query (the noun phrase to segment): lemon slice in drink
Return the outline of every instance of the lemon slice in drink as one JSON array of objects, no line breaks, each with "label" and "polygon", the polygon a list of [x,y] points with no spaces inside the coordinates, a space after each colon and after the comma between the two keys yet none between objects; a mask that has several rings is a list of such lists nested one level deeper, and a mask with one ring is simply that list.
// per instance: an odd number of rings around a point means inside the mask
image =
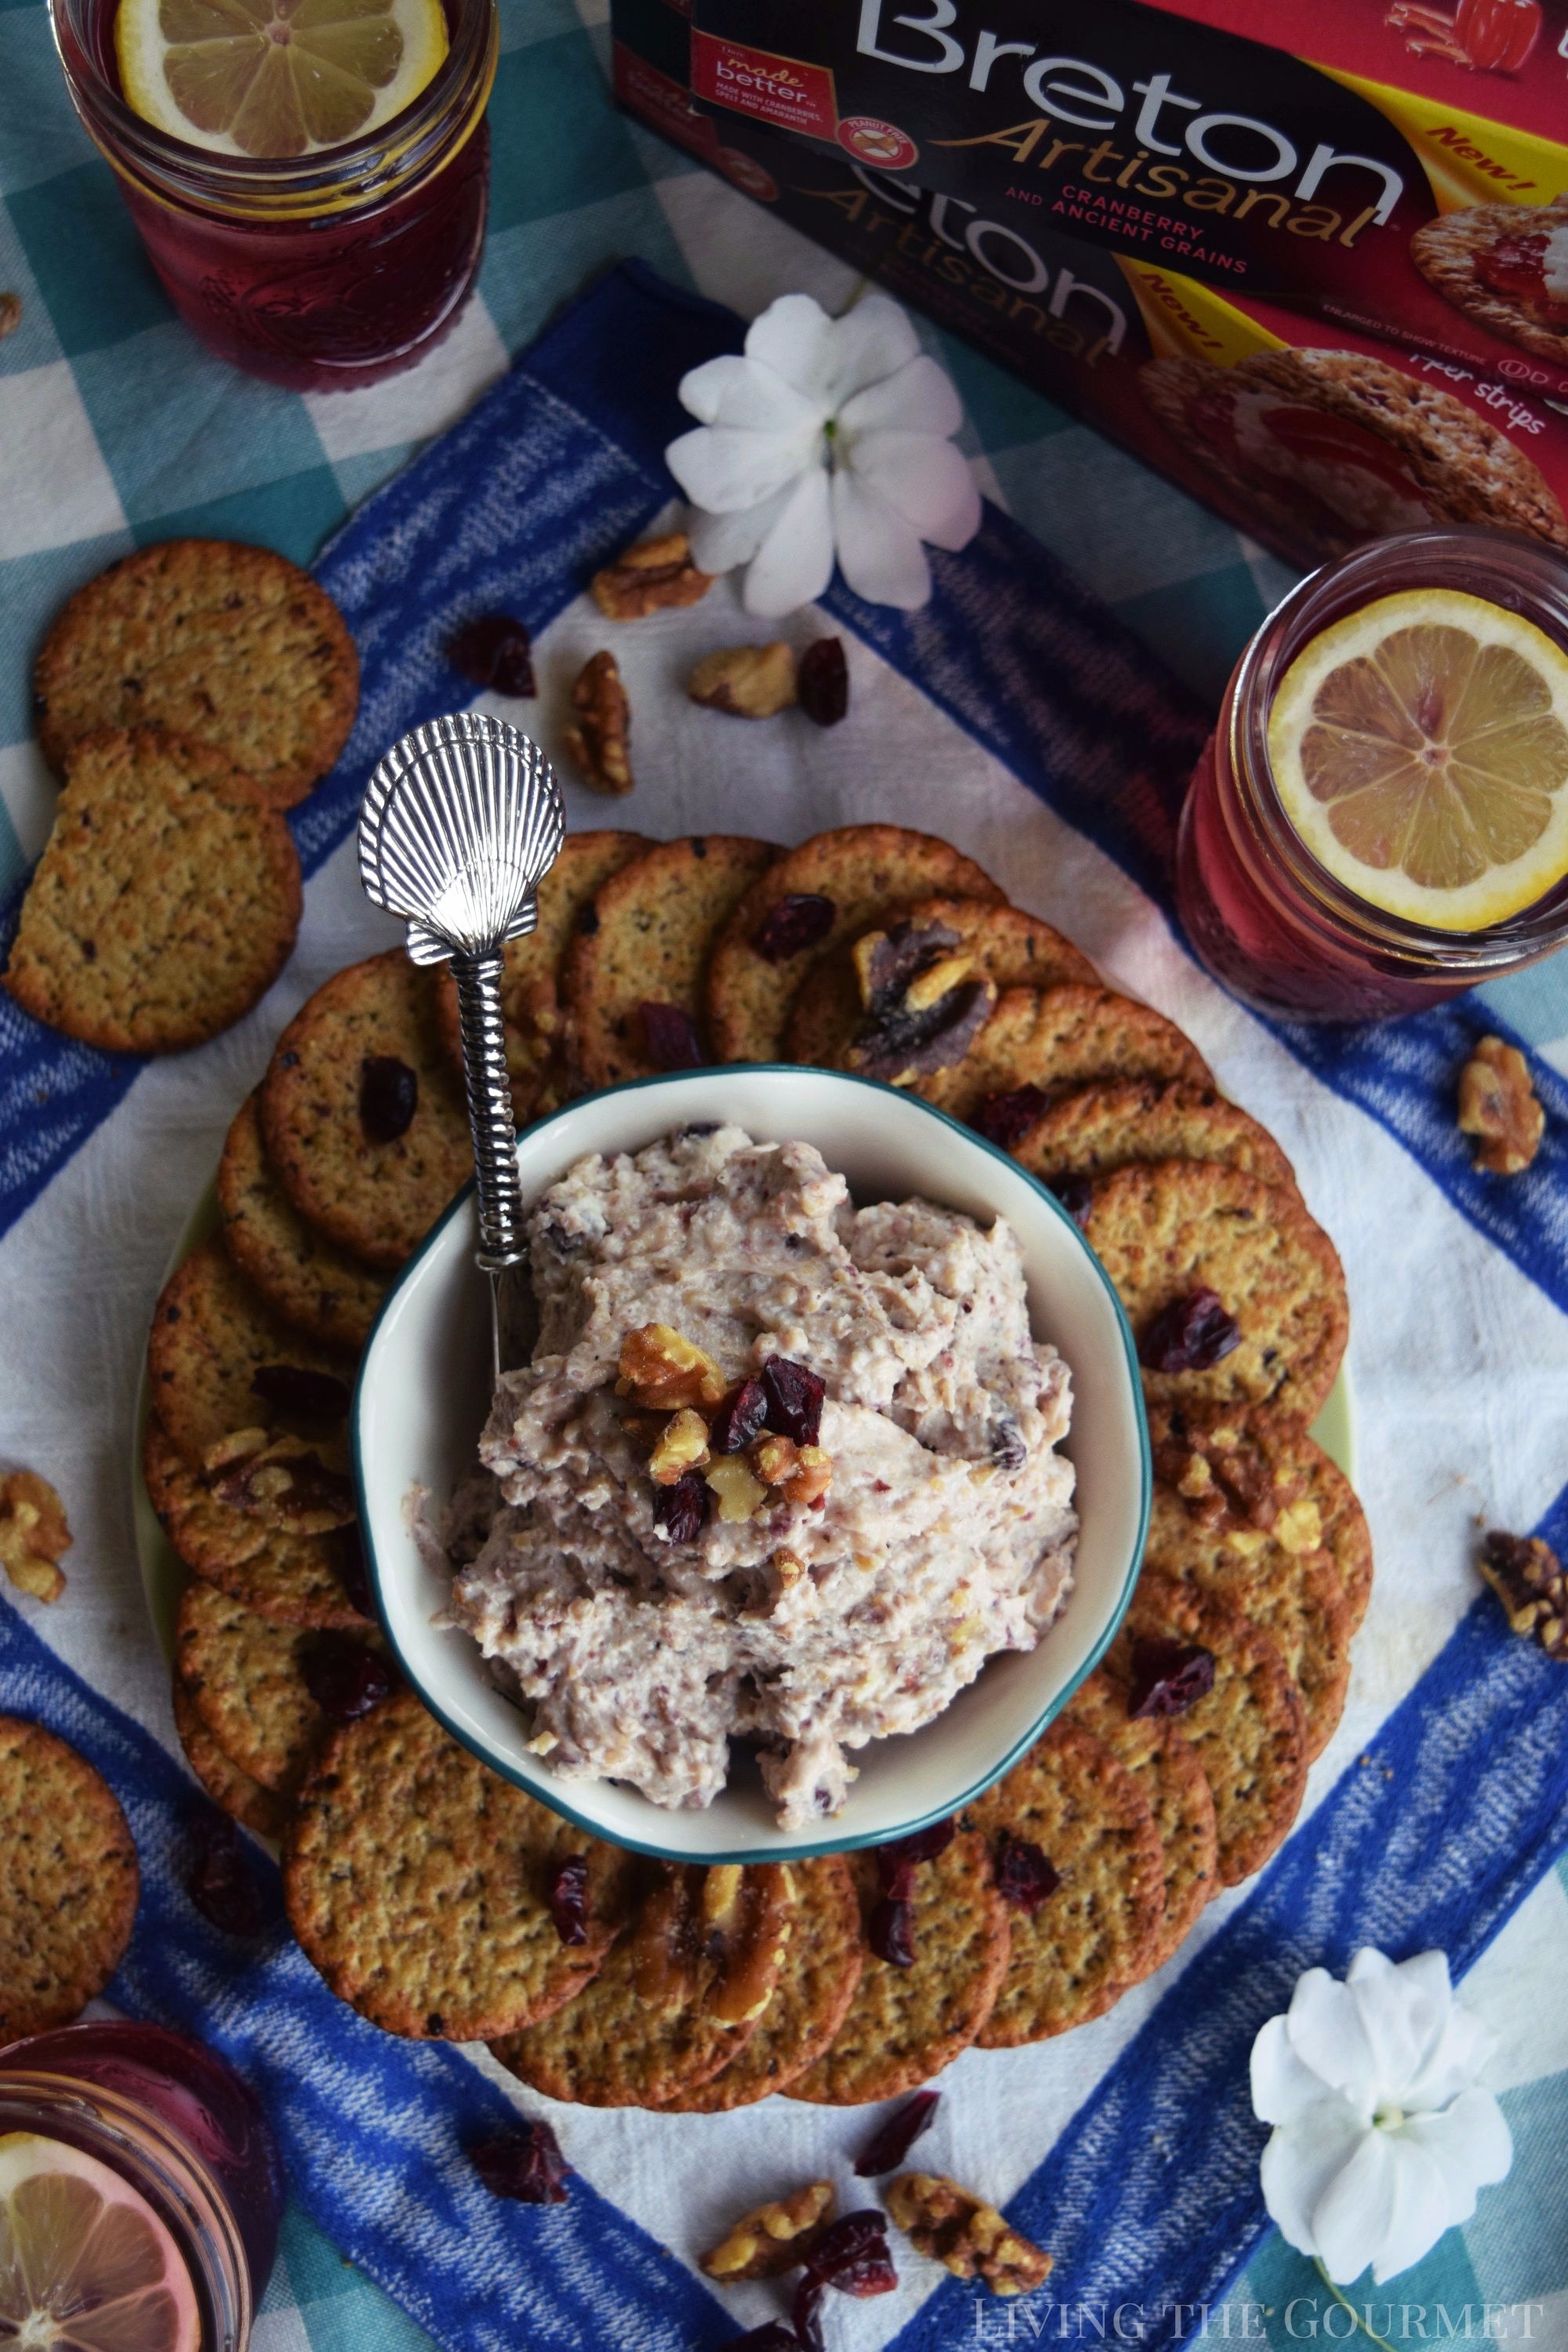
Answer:
[{"label": "lemon slice in drink", "polygon": [[116,56],[125,99],[139,116],[173,136],[213,152],[279,159],[329,149],[378,128],[407,106],[430,80],[447,52],[447,26],[440,0],[120,0],[115,29]]},{"label": "lemon slice in drink", "polygon": [[1349,892],[1390,914],[1433,928],[1472,933],[1537,902],[1568,873],[1568,656],[1531,622],[1489,601],[1453,590],[1418,589],[1377,599],[1329,626],[1296,657],[1276,694],[1267,727],[1269,760],[1285,811],[1310,851]]},{"label": "lemon slice in drink", "polygon": [[116,2173],[83,2150],[30,2132],[0,2135],[0,2342],[36,2352],[198,2352],[202,2324],[191,2279],[168,2229],[148,2202]]}]

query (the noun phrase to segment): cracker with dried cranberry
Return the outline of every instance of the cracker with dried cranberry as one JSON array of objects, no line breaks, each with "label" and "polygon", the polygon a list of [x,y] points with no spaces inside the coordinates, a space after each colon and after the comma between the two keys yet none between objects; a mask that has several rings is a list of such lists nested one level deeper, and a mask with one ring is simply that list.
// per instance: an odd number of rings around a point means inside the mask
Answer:
[{"label": "cracker with dried cranberry", "polygon": [[1309,1422],[1321,1408],[1336,1377],[1348,1336],[1348,1309],[1342,1269],[1330,1240],[1296,1200],[1233,1168],[1205,1162],[1163,1161],[1130,1166],[1092,1181],[1080,1224],[1120,1295],[1139,1347],[1145,1392],[1151,1401],[1243,1405],[1266,1403]]},{"label": "cracker with dried cranberry", "polygon": [[373,1705],[392,1687],[382,1635],[369,1625],[353,1633],[288,1624],[247,1609],[228,1594],[198,1580],[186,1587],[175,1612],[175,1673],[200,1722],[225,1756],[259,1786],[286,1799],[294,1796],[332,1719],[315,1695],[324,1667],[342,1680],[344,1670],[363,1660],[363,1696]]},{"label": "cracker with dried cranberry", "polygon": [[221,1590],[244,1606],[284,1624],[353,1632],[370,1622],[359,1602],[367,1600],[356,1532],[348,1528],[314,1535],[294,1534],[262,1511],[246,1510],[221,1500],[203,1476],[192,1471],[154,1415],[150,1413],[143,1435],[142,1466],[149,1500],[169,1540],[193,1576]]},{"label": "cracker with dried cranberry", "polygon": [[[1276,1644],[1227,1598],[1145,1571],[1105,1665],[1129,1696],[1129,1706],[1172,1713],[1199,1758],[1214,1799],[1217,1834],[1217,1869],[1221,1885],[1234,1885],[1259,1869],[1287,1836],[1300,1805],[1308,1769],[1302,1702]],[[1171,1659],[1185,1659],[1196,1651],[1212,1661],[1212,1684],[1205,1691],[1189,1677],[1160,1681],[1161,1669]]]},{"label": "cracker with dried cranberry", "polygon": [[[501,982],[503,1033],[515,1120],[520,1128],[578,1086],[562,984],[565,960],[575,937],[594,929],[594,895],[619,870],[652,845],[640,835],[625,830],[597,829],[568,834],[538,893],[538,925],[531,934],[505,944]],[[442,965],[436,978],[437,1024],[454,1069],[461,1076],[463,1065],[456,983],[449,965]]]},{"label": "cracker with dried cranberry", "polygon": [[1016,1842],[1038,1853],[1049,1866],[1043,1890],[1035,1883],[1011,1911],[1011,1952],[1007,1972],[979,2040],[982,2047],[1002,2048],[1046,2039],[1101,2015],[1125,1987],[1144,1974],[1160,1937],[1164,1913],[1164,1852],[1148,1801],[1135,1776],[1080,1723],[1059,1719],[966,1816],[989,1843],[1005,1894],[1008,1885],[1005,1849]]},{"label": "cracker with dried cranberry", "polygon": [[1039,990],[1011,988],[1000,993],[990,1019],[960,1061],[915,1081],[915,1090],[953,1118],[973,1121],[989,1098],[1033,1086],[1047,1096],[1091,1082],[1121,1078],[1182,1080],[1204,1087],[1213,1077],[1198,1051],[1174,1024],[1146,1004],[1107,989],[1073,982]]},{"label": "cracker with dried cranberry", "polygon": [[308,1000],[280,1036],[260,1090],[260,1120],[267,1155],[286,1194],[300,1215],[345,1250],[374,1267],[391,1269],[404,1263],[473,1171],[469,1129],[461,1085],[441,1044],[435,1016],[434,980],[397,948],[340,971]]},{"label": "cracker with dried cranberry", "polygon": [[225,1243],[232,1257],[279,1316],[327,1346],[357,1350],[365,1341],[385,1296],[384,1276],[335,1244],[300,1215],[279,1184],[263,1147],[257,1096],[245,1101],[231,1125],[220,1160],[216,1181]]},{"label": "cracker with dried cranberry", "polygon": [[664,2103],[668,2112],[717,2113],[752,2104],[794,2082],[829,2047],[843,2022],[859,1982],[864,1958],[858,1894],[846,1857],[830,1853],[787,1864],[797,1902],[775,1989],[757,2027],[721,2071],[705,2083]]},{"label": "cracker with dried cranberry", "polygon": [[1010,1918],[994,1885],[984,1839],[973,1831],[959,1831],[942,1851],[918,1864],[910,1875],[905,1964],[879,1956],[875,1922],[889,1900],[877,1853],[857,1853],[846,1856],[858,1893],[867,1951],[856,1995],[832,2043],[811,2067],[786,2085],[785,2096],[816,2104],[848,2105],[891,2097],[928,2082],[982,2033],[1007,1970]]},{"label": "cracker with dried cranberry", "polygon": [[1075,1694],[1064,1717],[1090,1732],[1133,1778],[1147,1804],[1163,1852],[1164,1909],[1156,1937],[1128,1985],[1154,1973],[1178,1948],[1216,1890],[1217,1834],[1215,1811],[1208,1781],[1195,1751],[1174,1719],[1130,1717],[1126,1690],[1101,1669],[1091,1675]]},{"label": "cracker with dried cranberry", "polygon": [[581,1082],[590,1089],[712,1061],[701,1002],[709,950],[738,902],[780,855],[774,845],[748,836],[712,835],[682,838],[653,847],[620,867],[594,893],[591,922],[573,938],[562,967],[562,996],[570,1019]]},{"label": "cracker with dried cranberry", "polygon": [[70,2022],[109,1980],[129,1941],[140,1894],[135,1847],[115,1793],[85,1759],[42,1726],[11,1716],[0,1716],[0,2044]]},{"label": "cracker with dried cranberry", "polygon": [[171,1692],[175,1729],[187,1762],[205,1792],[227,1816],[265,1837],[280,1838],[292,1811],[289,1798],[268,1789],[228,1758],[206,1726],[185,1685],[176,1675]]},{"label": "cracker with dried cranberry", "polygon": [[1188,1082],[1127,1079],[1078,1087],[1046,1103],[1008,1147],[1020,1164],[1049,1185],[1102,1175],[1135,1162],[1182,1160],[1217,1162],[1236,1168],[1299,1199],[1291,1164],[1273,1137],[1251,1116],[1211,1088]]},{"label": "cracker with dried cranberry", "polygon": [[[341,1461],[353,1373],[353,1357],[322,1345],[281,1321],[228,1257],[220,1239],[202,1241],[169,1278],[154,1309],[147,1350],[150,1399],[163,1428],[187,1468],[200,1475],[225,1442],[242,1431],[296,1432],[328,1462]],[[310,1415],[289,1412],[289,1374],[297,1375],[300,1399],[315,1410]]]},{"label": "cracker with dried cranberry", "polygon": [[984,871],[943,840],[888,824],[842,826],[811,837],[778,859],[740,901],[714,945],[707,982],[707,1016],[713,1050],[721,1061],[774,1061],[784,1057],[784,1035],[792,1000],[817,965],[872,925],[931,898],[973,898],[1001,906],[1005,896]]},{"label": "cracker with dried cranberry", "polygon": [[639,1871],[631,1924],[591,1984],[565,2007],[534,2026],[494,2042],[494,2055],[521,2080],[547,2095],[594,2105],[663,2106],[717,2075],[759,2029],[777,1984],[796,1906],[790,1877],[782,1865],[654,1866]]},{"label": "cracker with dried cranberry", "polygon": [[[1411,259],[1450,306],[1501,338],[1559,367],[1568,362],[1568,331],[1545,283],[1544,270],[1519,273],[1519,289],[1505,293],[1489,284],[1484,266],[1494,248],[1506,243],[1517,246],[1526,236],[1540,240],[1538,254],[1548,237],[1568,225],[1568,197],[1562,196],[1525,212],[1512,203],[1477,206],[1441,215],[1417,230],[1409,242]],[[1531,274],[1537,277],[1538,290],[1525,290]]]}]

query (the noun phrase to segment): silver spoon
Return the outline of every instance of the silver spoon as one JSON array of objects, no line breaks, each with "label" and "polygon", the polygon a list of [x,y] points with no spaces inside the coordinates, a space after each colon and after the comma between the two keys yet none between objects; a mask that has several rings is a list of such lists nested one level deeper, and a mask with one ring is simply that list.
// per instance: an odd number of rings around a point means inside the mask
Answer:
[{"label": "silver spoon", "polygon": [[536,929],[538,887],[559,853],[565,825],[561,793],[549,762],[537,745],[504,721],[473,711],[436,719],[401,738],[376,766],[365,792],[357,836],[362,884],[371,902],[405,920],[409,957],[419,966],[451,960],[457,987],[481,1240],[475,1259],[490,1279],[495,1374],[524,1364],[531,1350],[535,1303],[525,1273],[527,1253],[500,1000],[504,944]]}]

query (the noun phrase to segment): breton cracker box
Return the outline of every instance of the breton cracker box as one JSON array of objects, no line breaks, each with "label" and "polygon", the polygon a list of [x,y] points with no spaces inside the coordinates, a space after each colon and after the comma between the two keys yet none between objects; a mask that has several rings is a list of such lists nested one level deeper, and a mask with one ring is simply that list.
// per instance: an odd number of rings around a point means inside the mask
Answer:
[{"label": "breton cracker box", "polygon": [[689,87],[725,120],[782,131],[942,194],[986,242],[999,274],[1028,275],[1024,251],[1047,229],[1256,299],[1330,318],[1384,340],[1417,345],[1550,393],[1568,392],[1568,0],[1459,0],[1453,9],[1398,0],[1172,0],[1163,8],[1124,0],[689,0]]},{"label": "breton cracker box", "polygon": [[921,187],[910,173],[871,166],[839,143],[800,137],[692,99],[687,10],[671,0],[614,0],[615,76],[619,102],[748,194],[1120,443],[1294,563],[1313,564],[1369,537],[1444,518],[1528,531],[1568,550],[1568,411],[1489,359],[1444,355],[1202,282],[1150,251],[1125,254],[1062,232],[1044,211],[1025,225],[995,223],[975,204]]}]

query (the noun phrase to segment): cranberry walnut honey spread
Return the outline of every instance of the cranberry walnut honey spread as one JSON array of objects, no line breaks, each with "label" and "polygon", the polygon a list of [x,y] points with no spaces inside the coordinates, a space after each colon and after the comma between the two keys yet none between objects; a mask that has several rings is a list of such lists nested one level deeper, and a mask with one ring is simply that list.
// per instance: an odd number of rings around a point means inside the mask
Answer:
[{"label": "cranberry walnut honey spread", "polygon": [[623,1780],[663,1807],[705,1807],[725,1785],[732,1738],[756,1741],[763,1779],[785,1830],[839,1811],[855,1773],[848,1751],[931,1721],[999,1650],[1032,1650],[1067,1599],[1076,1538],[1072,1465],[1058,1449],[1069,1426],[1070,1377],[1056,1349],[1030,1336],[1019,1245],[1005,1220],[989,1226],[921,1200],[853,1206],[845,1182],[807,1143],[761,1144],[726,1126],[688,1129],[637,1153],[582,1160],[534,1207],[529,1240],[542,1329],[531,1364],[501,1379],[479,1452],[500,1503],[476,1552],[471,1491],[455,1507],[452,1612],[532,1712],[534,1749],[563,1776]]}]

